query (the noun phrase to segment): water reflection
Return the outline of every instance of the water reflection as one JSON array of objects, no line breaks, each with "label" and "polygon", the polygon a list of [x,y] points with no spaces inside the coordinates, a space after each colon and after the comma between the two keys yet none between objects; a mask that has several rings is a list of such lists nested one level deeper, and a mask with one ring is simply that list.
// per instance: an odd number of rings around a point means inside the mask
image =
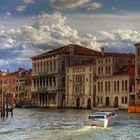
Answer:
[{"label": "water reflection", "polygon": [[100,129],[102,128],[95,129],[94,127],[90,127],[84,126],[84,122],[87,118],[88,115],[94,111],[92,110],[70,110],[64,109],[66,110],[58,109],[15,109],[14,112],[14,116],[13,118],[9,117],[10,118],[5,119],[5,121],[0,120],[0,140],[26,140],[24,139],[31,140],[62,140],[60,139],[67,140],[91,140],[95,139],[112,140],[129,140],[136,139],[136,140],[140,139],[140,114],[138,113],[128,113],[125,111],[119,111],[117,120],[112,127],[112,129]]}]

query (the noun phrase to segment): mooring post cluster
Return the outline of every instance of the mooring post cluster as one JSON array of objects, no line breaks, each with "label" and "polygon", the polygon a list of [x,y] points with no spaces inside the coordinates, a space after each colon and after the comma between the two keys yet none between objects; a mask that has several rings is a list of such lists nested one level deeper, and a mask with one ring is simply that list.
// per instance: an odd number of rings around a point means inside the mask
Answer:
[{"label": "mooring post cluster", "polygon": [[0,95],[0,109],[1,117],[4,118],[4,117],[8,117],[9,113],[10,112],[11,112],[11,116],[13,116],[13,97],[10,93],[2,92]]}]

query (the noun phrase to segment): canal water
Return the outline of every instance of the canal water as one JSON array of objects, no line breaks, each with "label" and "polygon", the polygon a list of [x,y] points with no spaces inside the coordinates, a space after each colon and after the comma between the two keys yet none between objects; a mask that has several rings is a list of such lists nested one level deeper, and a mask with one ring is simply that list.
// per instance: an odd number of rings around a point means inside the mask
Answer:
[{"label": "canal water", "polygon": [[13,118],[9,116],[8,118],[4,120],[0,119],[0,140],[140,140],[140,113],[129,113],[126,111],[118,111],[118,116],[116,120],[112,126],[108,129],[99,128],[95,129],[94,127],[85,126],[84,123],[90,113],[95,112],[92,110],[79,110],[75,109],[71,110],[65,109],[25,109],[17,108],[19,109],[14,109],[14,114]]}]

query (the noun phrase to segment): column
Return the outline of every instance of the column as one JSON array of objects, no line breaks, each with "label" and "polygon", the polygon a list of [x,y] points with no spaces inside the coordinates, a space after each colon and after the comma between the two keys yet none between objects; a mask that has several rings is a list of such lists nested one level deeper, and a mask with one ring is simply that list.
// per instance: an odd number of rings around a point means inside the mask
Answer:
[{"label": "column", "polygon": [[34,91],[35,90],[34,81],[36,79],[32,79],[32,83],[31,90]]}]

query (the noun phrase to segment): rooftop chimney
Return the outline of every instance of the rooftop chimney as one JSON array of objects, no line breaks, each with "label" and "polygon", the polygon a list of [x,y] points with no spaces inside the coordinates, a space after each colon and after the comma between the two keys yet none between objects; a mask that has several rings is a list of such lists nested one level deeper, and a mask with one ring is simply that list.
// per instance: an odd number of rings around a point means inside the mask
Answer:
[{"label": "rooftop chimney", "polygon": [[104,54],[104,47],[101,47],[101,52],[103,56]]}]

